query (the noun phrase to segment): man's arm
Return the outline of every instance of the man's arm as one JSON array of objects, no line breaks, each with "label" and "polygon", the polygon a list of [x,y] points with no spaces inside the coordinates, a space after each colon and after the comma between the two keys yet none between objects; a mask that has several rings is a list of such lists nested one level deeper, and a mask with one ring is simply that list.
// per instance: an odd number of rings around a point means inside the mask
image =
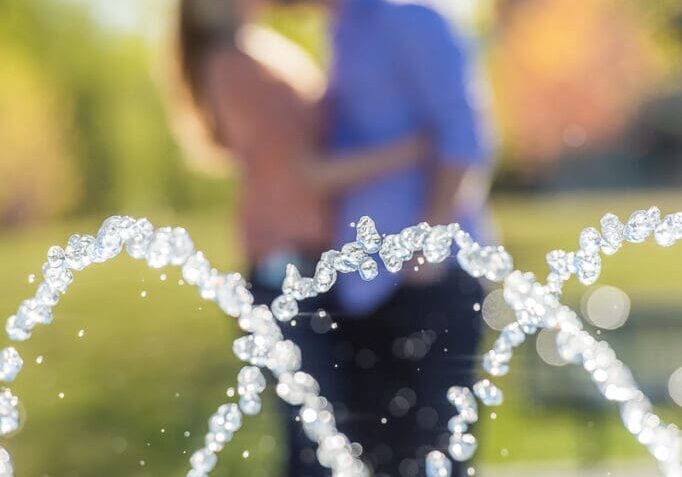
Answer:
[{"label": "man's arm", "polygon": [[325,194],[331,195],[415,164],[424,158],[427,153],[427,143],[421,135],[414,135],[401,138],[392,143],[372,148],[362,149],[346,153],[328,154],[322,157],[311,156],[301,161],[301,172],[309,183]]}]

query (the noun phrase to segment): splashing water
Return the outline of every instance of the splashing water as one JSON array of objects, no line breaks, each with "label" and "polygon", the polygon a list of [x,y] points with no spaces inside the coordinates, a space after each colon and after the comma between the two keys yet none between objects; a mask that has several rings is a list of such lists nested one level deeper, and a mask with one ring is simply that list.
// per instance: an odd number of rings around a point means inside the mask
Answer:
[{"label": "splashing water", "polygon": [[[313,277],[303,277],[293,265],[288,265],[281,295],[270,306],[256,306],[241,274],[224,274],[212,267],[202,252],[196,250],[188,233],[182,227],[155,229],[148,220],[117,216],[106,219],[96,236],[71,235],[65,248],[52,246],[42,269],[43,278],[34,297],[23,302],[6,324],[7,335],[14,341],[28,340],[35,326],[52,323],[52,310],[74,279],[73,272],[115,258],[125,248],[130,256],[158,269],[170,265],[182,267],[183,282],[197,287],[202,298],[216,302],[225,313],[238,318],[239,327],[247,333],[232,344],[235,355],[248,364],[237,375],[238,403],[224,403],[210,419],[204,447],[191,455],[189,477],[204,477],[215,468],[218,454],[242,426],[242,416],[259,414],[261,406],[260,396],[267,384],[260,368],[267,368],[277,379],[276,394],[290,405],[300,406],[299,419],[307,436],[317,444],[317,460],[337,477],[369,477],[369,471],[360,458],[359,447],[337,430],[332,406],[321,394],[315,377],[301,371],[301,350],[295,343],[284,339],[277,321],[288,322],[298,314],[298,302],[331,290],[339,273],[358,273],[364,280],[371,280],[379,274],[376,253],[389,272],[396,273],[418,252],[430,263],[439,263],[451,256],[453,245],[458,247],[456,259],[468,274],[503,283],[504,298],[514,311],[517,320],[505,326],[491,349],[484,355],[483,367],[492,377],[507,374],[513,351],[525,341],[525,336],[546,327],[557,331],[557,345],[563,359],[584,366],[605,398],[619,404],[624,425],[648,448],[667,477],[681,477],[679,428],[664,424],[652,411],[650,402],[639,389],[628,370],[605,341],[598,342],[585,331],[577,315],[559,302],[563,282],[575,274],[584,285],[595,283],[601,271],[601,252],[608,255],[617,252],[624,242],[640,243],[652,235],[661,246],[670,246],[682,238],[682,212],[662,218],[657,208],[634,212],[625,225],[613,213],[603,216],[601,234],[592,227],[580,233],[580,251],[568,253],[557,249],[546,256],[551,271],[544,286],[531,274],[514,271],[511,256],[501,247],[481,246],[456,224],[431,226],[423,222],[382,238],[370,217],[363,217],[355,224],[357,240],[323,254]],[[452,434],[448,450],[453,460],[466,461],[476,452],[477,440],[467,429],[478,420],[477,397],[484,406],[499,406],[503,400],[503,392],[488,379],[481,379],[471,389],[453,386],[447,395],[457,412],[448,425]],[[19,428],[18,400],[7,387],[0,390],[0,435],[9,435]],[[12,382],[24,364],[15,348],[0,350],[0,381]],[[445,454],[435,450],[426,457],[427,477],[449,477],[453,466]],[[7,451],[0,447],[0,477],[13,476],[13,464]]]},{"label": "splashing water", "polygon": [[671,214],[662,219],[659,208],[653,207],[646,210],[635,211],[624,225],[614,214],[606,214],[601,220],[601,233],[592,227],[584,229],[579,236],[579,250],[572,252],[557,250],[548,253],[546,259],[550,269],[546,285],[541,285],[532,274],[515,271],[507,276],[504,282],[504,298],[515,312],[516,321],[505,327],[489,352],[484,356],[483,367],[492,377],[507,374],[514,349],[525,341],[525,335],[535,334],[539,329],[555,330],[557,347],[561,358],[570,363],[582,365],[606,400],[617,403],[625,427],[645,446],[658,462],[662,473],[669,477],[682,477],[682,438],[677,426],[664,423],[653,411],[649,400],[639,388],[628,367],[623,364],[606,341],[598,341],[589,334],[574,311],[559,302],[563,285],[574,274],[583,285],[592,285],[598,280],[602,267],[601,253],[613,256],[626,242],[640,243],[652,236],[660,246],[667,247],[682,239],[682,212]]}]

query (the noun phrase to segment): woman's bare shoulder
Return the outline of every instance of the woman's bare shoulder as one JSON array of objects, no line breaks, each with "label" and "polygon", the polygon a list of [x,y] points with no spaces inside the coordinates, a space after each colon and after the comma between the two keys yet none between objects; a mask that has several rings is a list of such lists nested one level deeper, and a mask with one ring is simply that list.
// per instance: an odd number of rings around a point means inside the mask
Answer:
[{"label": "woman's bare shoulder", "polygon": [[253,160],[253,156],[282,155],[286,149],[297,148],[302,141],[312,142],[317,133],[314,127],[315,121],[313,103],[302,98],[285,82],[276,77],[268,68],[252,57],[233,47],[214,52],[207,63],[208,77],[208,96],[215,109],[216,121],[222,137],[230,137],[231,146]]},{"label": "woman's bare shoulder", "polygon": [[237,39],[238,46],[245,53],[265,68],[278,80],[283,82],[305,100],[316,101],[320,99],[326,88],[326,78],[321,69],[312,58],[302,47],[271,28],[262,25],[248,24],[241,29]]},{"label": "woman's bare shoulder", "polygon": [[256,61],[248,55],[234,47],[225,47],[211,53],[206,62],[206,72],[209,85],[223,88],[228,87],[231,89],[237,86],[237,90],[241,90],[240,86],[247,86],[251,88],[261,83],[268,82],[268,72]]}]

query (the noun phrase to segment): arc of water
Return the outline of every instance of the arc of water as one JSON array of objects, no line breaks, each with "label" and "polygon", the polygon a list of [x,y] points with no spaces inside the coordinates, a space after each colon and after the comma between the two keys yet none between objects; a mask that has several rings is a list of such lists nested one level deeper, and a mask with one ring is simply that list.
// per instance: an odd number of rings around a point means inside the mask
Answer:
[{"label": "arc of water", "polygon": [[[301,421],[308,436],[318,443],[318,460],[339,476],[366,476],[368,472],[355,449],[346,437],[336,429],[333,411],[328,401],[319,395],[319,386],[313,377],[299,371],[301,359],[300,350],[294,343],[284,340],[279,327],[266,306],[253,306],[253,298],[240,274],[222,274],[212,268],[202,253],[195,251],[193,242],[184,229],[165,227],[156,230],[148,220],[116,216],[105,220],[96,237],[81,234],[70,237],[66,248],[51,247],[43,270],[44,282],[40,284],[35,297],[25,301],[8,321],[6,329],[11,339],[21,341],[28,339],[35,326],[52,322],[52,310],[74,279],[72,271],[79,271],[95,263],[101,263],[116,257],[125,247],[132,258],[145,259],[150,267],[159,268],[169,265],[181,266],[185,281],[198,287],[202,298],[216,302],[225,313],[239,318],[239,326],[249,334],[235,341],[233,349],[237,357],[259,367],[268,367],[278,379],[277,394],[288,403],[301,406]],[[297,301],[328,291],[335,282],[337,273],[359,272],[364,279],[371,280],[378,274],[378,264],[369,255],[378,252],[388,269],[396,273],[413,253],[421,250],[429,262],[443,261],[449,254],[454,239],[463,250],[479,253],[484,260],[493,250],[504,251],[493,247],[481,247],[456,225],[430,227],[426,224],[408,228],[398,235],[381,238],[370,218],[365,217],[358,224],[358,241],[343,246],[341,251],[328,251],[322,256],[314,278],[303,278],[292,266],[288,267],[282,295],[273,302],[272,309],[278,320],[287,321],[298,313]],[[192,455],[190,477],[204,476],[215,466],[217,454],[241,426],[242,413],[255,413],[259,408],[258,393],[243,391],[240,409],[234,405],[224,405],[211,417],[205,447]],[[7,389],[7,428],[4,435],[18,428],[17,400]],[[239,383],[239,389],[248,389],[251,381],[245,374]],[[504,254],[507,260],[495,265],[511,269],[511,258]],[[469,267],[475,267],[475,261],[470,260]]]},{"label": "arc of water", "polygon": [[550,270],[545,286],[538,282],[532,274],[515,271],[506,278],[504,284],[504,299],[515,310],[516,321],[503,329],[490,351],[484,355],[483,367],[492,376],[502,376],[508,372],[514,349],[524,343],[526,335],[534,334],[541,328],[557,330],[557,347],[562,357],[568,362],[581,365],[589,374],[604,398],[618,404],[625,427],[645,446],[658,462],[663,474],[669,477],[682,477],[682,437],[677,426],[664,423],[652,410],[651,403],[639,388],[628,367],[617,358],[616,354],[606,341],[598,341],[583,329],[583,324],[575,312],[560,303],[563,283],[575,275],[584,286],[596,283],[601,273],[602,265],[601,253],[612,256],[626,243],[641,243],[653,236],[660,246],[669,247],[682,239],[682,212],[674,213],[662,218],[658,207],[635,211],[624,225],[614,214],[605,214],[601,220],[601,233],[591,226],[580,232],[578,251],[553,250],[546,257]]},{"label": "arc of water", "polygon": [[[238,317],[240,327],[251,334],[237,340],[234,345],[234,353],[261,367],[268,366],[278,379],[277,393],[289,403],[319,410],[318,428],[318,458],[322,464],[332,468],[335,475],[366,476],[367,471],[362,462],[351,453],[349,440],[335,428],[332,411],[328,403],[319,393],[319,387],[313,377],[297,371],[300,366],[300,351],[294,343],[282,340],[281,330],[266,307],[253,307],[253,298],[240,274],[222,274],[212,267],[201,252],[196,252],[192,240],[184,229],[165,227],[156,230],[148,220],[116,216],[105,220],[96,237],[85,235],[72,235],[65,250],[55,245],[48,252],[48,259],[43,268],[44,280],[39,286],[35,297],[22,303],[17,313],[8,319],[6,330],[11,340],[18,341],[28,340],[36,325],[52,323],[52,311],[73,280],[73,270],[79,271],[95,263],[101,263],[116,257],[125,247],[132,258],[145,259],[150,267],[159,268],[169,265],[181,266],[185,281],[198,287],[202,298],[216,302],[227,314]],[[260,371],[246,366],[238,375],[241,410],[236,404],[225,404],[211,417],[205,447],[194,453],[190,460],[192,467],[187,477],[202,477],[212,470],[217,460],[216,455],[242,425],[242,413],[253,414],[260,410],[258,394],[264,390],[265,382]],[[18,399],[5,387],[0,394],[0,435],[7,435],[19,428]],[[0,364],[6,382],[12,381],[21,368],[21,359],[12,347],[2,354],[8,356]],[[13,465],[6,449],[0,449],[0,476],[13,476]]]},{"label": "arc of water", "polygon": [[[73,279],[70,269],[80,270],[91,263],[105,261],[117,255],[125,244],[131,257],[146,259],[150,266],[157,268],[170,264],[183,266],[185,281],[198,287],[203,298],[215,301],[228,314],[239,317],[240,327],[251,334],[236,340],[233,349],[239,358],[259,367],[267,367],[278,377],[277,394],[292,405],[302,405],[300,413],[305,431],[318,445],[318,460],[340,476],[365,476],[367,471],[345,436],[336,430],[331,405],[319,395],[319,387],[313,377],[300,372],[300,349],[293,343],[283,340],[280,330],[266,306],[255,307],[242,276],[236,274],[224,275],[211,268],[201,252],[194,252],[193,243],[183,228],[155,230],[146,219],[135,220],[127,217],[114,217],[105,221],[97,237],[72,236],[66,250],[51,248],[43,272],[45,279],[34,299],[23,303],[18,314],[8,320],[8,332],[14,340],[28,339],[33,325],[52,321],[51,310]],[[450,255],[453,241],[460,247],[456,258],[464,269],[474,277],[484,276],[493,281],[505,280],[505,298],[516,306],[518,322],[502,331],[503,343],[484,357],[484,368],[494,375],[506,374],[513,347],[520,345],[526,335],[546,323],[566,322],[566,329],[577,322],[568,318],[559,321],[556,317],[571,311],[559,305],[555,290],[539,285],[531,275],[512,271],[511,257],[500,247],[482,247],[456,224],[432,227],[424,223],[404,229],[400,234],[380,237],[372,220],[364,216],[357,224],[357,240],[342,247],[340,251],[327,251],[322,257],[312,278],[303,278],[293,266],[288,267],[282,295],[272,303],[272,312],[279,321],[288,321],[298,313],[298,301],[326,292],[333,286],[338,273],[358,272],[367,281],[378,275],[378,265],[370,255],[378,253],[388,270],[395,273],[417,252],[422,252],[427,261],[434,263],[443,261]],[[224,405],[211,419],[205,447],[192,456],[189,477],[205,476],[215,465],[217,454],[241,425],[241,413],[235,405]],[[455,460],[466,460],[475,452],[476,439],[466,432],[468,425],[478,419],[474,399],[461,399],[469,391],[454,387],[448,396],[460,412],[451,422],[452,437],[449,452]],[[257,412],[259,407],[258,392],[248,391],[261,378],[255,373],[240,373],[241,407],[246,414]],[[474,386],[474,393],[485,405],[498,405],[502,399],[501,391],[488,380],[482,380]],[[427,458],[427,468],[432,476],[449,475],[449,464],[442,453],[432,451]],[[577,273],[588,272],[593,263],[582,256],[576,263]],[[262,392],[260,383],[254,387]],[[671,450],[673,443],[663,447]]]}]

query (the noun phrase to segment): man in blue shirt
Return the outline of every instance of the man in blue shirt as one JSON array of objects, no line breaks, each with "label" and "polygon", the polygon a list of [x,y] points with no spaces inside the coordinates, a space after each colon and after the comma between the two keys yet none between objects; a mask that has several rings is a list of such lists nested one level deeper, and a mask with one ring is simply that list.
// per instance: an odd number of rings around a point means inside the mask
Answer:
[{"label": "man in blue shirt", "polygon": [[[438,12],[424,6],[380,0],[319,0],[331,9],[333,30],[333,64],[327,100],[328,137],[326,145],[331,157],[343,157],[349,153],[386,146],[418,134],[425,138],[430,152],[415,165],[348,189],[337,197],[334,235],[336,246],[354,240],[356,231],[349,225],[364,215],[374,218],[380,233],[392,234],[417,223],[445,224],[456,221],[476,236],[485,204],[488,165],[478,132],[477,116],[467,93],[467,63],[465,47]],[[399,276],[384,271],[372,282],[363,282],[355,273],[340,277],[335,291],[339,324],[335,375],[343,406],[336,405],[339,429],[364,446],[364,456],[379,477],[416,477],[423,474],[423,451],[434,448],[447,449],[447,421],[455,413],[445,396],[450,385],[471,385],[480,333],[480,318],[475,304],[482,300],[482,287],[451,260],[438,266],[425,265],[416,273],[409,267]],[[326,474],[312,463],[294,462],[290,464],[290,477],[311,477]],[[292,460],[306,454],[293,442]],[[453,476],[460,476],[461,468],[454,468]]]},{"label": "man in blue shirt", "polygon": [[[440,14],[424,6],[380,0],[337,0],[331,4],[333,27],[333,62],[328,99],[328,149],[334,154],[384,146],[412,134],[424,134],[431,152],[417,165],[349,189],[336,202],[335,240],[337,245],[353,240],[355,232],[349,224],[364,215],[373,217],[380,232],[390,234],[425,220],[434,225],[456,221],[477,236],[488,185],[484,182],[489,166],[479,133],[476,110],[471,105],[467,87],[467,63],[465,46]],[[362,282],[356,273],[340,277],[335,291],[342,313],[348,316],[341,320],[339,334],[343,346],[355,350],[354,360],[344,363],[342,394],[348,417],[339,427],[364,446],[364,454],[378,476],[413,477],[422,474],[425,448],[447,450],[447,422],[455,413],[446,396],[449,385],[471,385],[480,333],[480,318],[473,305],[483,300],[480,284],[460,270],[453,259],[437,267],[426,265],[415,273],[410,266],[401,276],[384,271],[372,282]],[[462,474],[462,466],[454,468],[453,476]]]},{"label": "man in blue shirt", "polygon": [[[465,179],[473,180],[486,174],[486,157],[479,138],[476,114],[470,103],[467,91],[467,63],[464,46],[443,18],[433,10],[420,5],[391,3],[381,0],[330,0],[333,14],[333,63],[328,101],[330,135],[327,147],[335,154],[384,146],[413,134],[424,134],[429,140],[431,152],[422,163],[346,191],[338,202],[335,232],[337,245],[353,240],[355,231],[348,225],[363,215],[373,217],[381,233],[395,233],[405,227],[426,220],[433,224],[447,223],[456,220],[473,233],[477,232],[477,215],[481,213],[480,190],[487,191],[487,184],[481,183],[477,197],[458,197],[457,192]],[[344,277],[339,283],[338,292],[345,310],[363,313],[375,308],[393,292],[397,277],[383,273],[371,284],[363,283],[357,275]]]}]

